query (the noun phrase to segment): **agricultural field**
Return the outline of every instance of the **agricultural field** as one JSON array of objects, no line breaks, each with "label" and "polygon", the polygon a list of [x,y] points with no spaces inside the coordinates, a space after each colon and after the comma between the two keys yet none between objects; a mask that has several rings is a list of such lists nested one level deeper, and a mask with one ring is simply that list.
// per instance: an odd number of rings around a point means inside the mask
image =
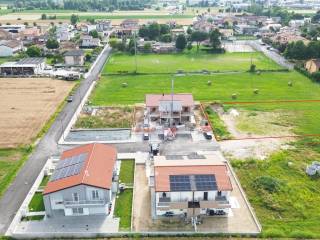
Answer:
[{"label": "agricultural field", "polygon": [[[248,71],[250,67],[251,63],[255,64],[257,69],[262,70],[276,70],[282,68],[260,52],[244,53],[207,54],[200,52],[198,53],[194,51],[189,52],[185,52],[180,54],[145,54],[137,56],[137,73],[174,73],[178,70],[188,71],[187,72],[204,70],[213,71]],[[135,72],[135,56],[124,54],[114,54],[110,59],[103,72],[104,74],[130,72]]]},{"label": "agricultural field", "polygon": [[54,114],[58,107],[71,90],[75,84],[74,82],[70,82],[41,78],[27,78],[23,79],[15,78],[0,78],[0,92],[2,99],[0,106],[0,148],[8,148],[17,147],[21,145],[31,144],[39,132],[50,118]]}]

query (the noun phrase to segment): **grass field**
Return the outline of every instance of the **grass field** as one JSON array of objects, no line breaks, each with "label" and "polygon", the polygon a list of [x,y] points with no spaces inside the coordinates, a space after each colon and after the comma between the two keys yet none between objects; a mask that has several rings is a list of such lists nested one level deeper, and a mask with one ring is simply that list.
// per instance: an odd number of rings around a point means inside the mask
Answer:
[{"label": "grass field", "polygon": [[[254,65],[255,64],[257,69],[266,70],[280,69],[280,66],[259,52],[247,53],[236,53],[214,54],[206,54],[206,53],[191,51],[193,52],[186,52],[179,54],[146,54],[137,56],[137,72],[142,73],[174,73],[178,70],[191,71],[199,71],[203,70],[216,71],[248,71],[251,64],[251,59]],[[108,73],[131,72],[135,72],[135,58],[133,55],[121,54],[114,54],[110,59],[103,72],[104,74]]]},{"label": "grass field", "polygon": [[[279,100],[282,99],[320,99],[320,85],[312,82],[307,78],[296,72],[266,72],[259,75],[248,73],[224,74],[200,75],[190,75],[174,77],[175,93],[192,93],[195,99],[200,101],[211,102],[216,100],[221,101],[236,101],[231,98],[232,94],[237,94],[237,101]],[[116,76],[103,76],[99,82],[90,99],[92,105],[129,104],[140,102],[144,102],[145,94],[150,93],[166,93],[170,92],[172,75],[118,75]],[[254,89],[259,89],[259,94],[253,94]],[[293,82],[293,87],[288,86],[289,81]],[[127,87],[123,87],[121,83],[127,83]],[[206,83],[209,81],[213,82],[211,86]]]},{"label": "grass field", "polygon": [[[264,161],[259,160],[243,161],[233,161],[232,163],[251,204],[252,204],[263,227],[263,236],[270,237],[292,237],[303,238],[320,237],[320,177],[313,178],[309,177],[305,174],[305,167],[320,156],[320,151],[319,144],[316,148],[305,145],[302,141],[295,144],[296,150],[282,151],[274,154],[268,159]],[[274,190],[272,186],[277,186]]]},{"label": "grass field", "polygon": [[134,180],[134,173],[135,161],[133,160],[121,160],[121,166],[119,180],[122,183],[129,184],[133,184]]},{"label": "grass field", "polygon": [[45,211],[44,203],[43,201],[43,197],[42,193],[38,192],[36,192],[31,200],[29,204],[29,211],[34,212]]}]

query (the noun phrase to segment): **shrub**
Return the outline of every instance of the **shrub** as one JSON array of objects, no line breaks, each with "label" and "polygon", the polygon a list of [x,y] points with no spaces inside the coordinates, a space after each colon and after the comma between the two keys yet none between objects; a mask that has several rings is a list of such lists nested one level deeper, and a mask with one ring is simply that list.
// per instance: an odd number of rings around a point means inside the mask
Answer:
[{"label": "shrub", "polygon": [[267,191],[271,193],[274,192],[278,191],[280,188],[280,182],[276,179],[272,177],[268,176],[259,176],[261,177],[257,177],[253,183],[253,187],[257,189],[262,189]]},{"label": "shrub", "polygon": [[256,65],[255,64],[251,64],[250,66],[250,70],[248,71],[252,72],[255,72],[256,70]]},{"label": "shrub", "polygon": [[231,97],[233,98],[231,99],[237,99],[237,94],[235,93],[234,94],[233,93]]},{"label": "shrub", "polygon": [[254,89],[253,93],[255,94],[259,94],[259,89]]},{"label": "shrub", "polygon": [[122,83],[122,87],[125,88],[129,85],[126,83]]},{"label": "shrub", "polygon": [[289,81],[288,84],[289,87],[292,87],[293,85],[292,81]]},{"label": "shrub", "polygon": [[207,83],[208,86],[211,86],[212,84],[213,83],[209,80]]}]

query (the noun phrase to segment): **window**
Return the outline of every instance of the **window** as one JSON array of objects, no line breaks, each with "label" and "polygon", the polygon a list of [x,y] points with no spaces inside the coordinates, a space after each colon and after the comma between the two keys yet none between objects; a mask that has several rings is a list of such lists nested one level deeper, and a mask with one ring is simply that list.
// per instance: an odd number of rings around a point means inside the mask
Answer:
[{"label": "window", "polygon": [[220,191],[218,191],[217,194],[218,196],[222,196],[222,192]]},{"label": "window", "polygon": [[164,191],[162,194],[163,199],[164,198],[166,198],[166,193]]},{"label": "window", "polygon": [[99,199],[99,194],[98,190],[92,190],[92,199],[95,200]]},{"label": "window", "polygon": [[206,201],[208,200],[208,192],[204,192],[203,198],[205,202]]},{"label": "window", "polygon": [[78,202],[79,200],[79,194],[77,193],[73,193],[73,201]]},{"label": "window", "polygon": [[83,214],[83,208],[72,208],[72,211],[74,215],[79,215]]}]

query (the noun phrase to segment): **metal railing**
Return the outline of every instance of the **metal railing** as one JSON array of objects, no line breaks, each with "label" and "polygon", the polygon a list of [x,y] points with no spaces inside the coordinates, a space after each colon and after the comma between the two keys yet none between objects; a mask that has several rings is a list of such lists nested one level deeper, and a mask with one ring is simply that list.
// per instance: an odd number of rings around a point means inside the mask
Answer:
[{"label": "metal railing", "polygon": [[104,200],[81,200],[77,201],[65,201],[63,202],[65,206],[87,205],[103,205],[107,202]]}]

